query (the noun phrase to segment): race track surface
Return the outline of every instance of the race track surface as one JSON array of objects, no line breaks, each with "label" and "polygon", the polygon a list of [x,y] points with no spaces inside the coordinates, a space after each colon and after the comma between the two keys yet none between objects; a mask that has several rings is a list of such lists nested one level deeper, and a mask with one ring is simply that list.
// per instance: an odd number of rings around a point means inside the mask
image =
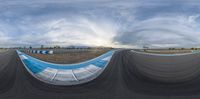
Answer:
[{"label": "race track surface", "polygon": [[[200,99],[200,80],[197,72],[194,75],[184,78],[184,75],[192,73],[186,71],[191,69],[187,66],[190,65],[195,68],[191,70],[198,69],[198,65],[200,60],[198,60],[199,56],[197,55],[181,58],[179,61],[179,57],[172,59],[177,61],[172,62],[175,69],[164,69],[167,74],[157,73],[155,72],[162,70],[161,66],[166,66],[168,65],[158,65],[158,64],[168,63],[169,67],[169,62],[165,62],[166,59],[159,58],[159,61],[154,61],[150,61],[148,56],[143,55],[134,53],[129,50],[120,50],[115,52],[110,62],[101,75],[94,80],[84,84],[71,86],[56,86],[44,83],[36,79],[31,75],[27,72],[15,51],[10,51],[0,55],[0,66],[1,64],[0,73],[0,99]],[[171,70],[175,70],[181,67],[178,65],[182,65],[186,68],[183,68],[184,72],[177,74],[177,77],[183,77],[183,78],[179,79],[173,78],[171,73],[175,72]],[[148,64],[153,66],[150,70],[154,70],[150,72],[148,69],[140,68],[138,64],[145,67],[147,63]],[[151,77],[142,73],[151,73]],[[168,80],[163,79],[163,76],[166,76]],[[152,58],[157,60],[157,57]],[[154,66],[156,62],[157,66]]]}]

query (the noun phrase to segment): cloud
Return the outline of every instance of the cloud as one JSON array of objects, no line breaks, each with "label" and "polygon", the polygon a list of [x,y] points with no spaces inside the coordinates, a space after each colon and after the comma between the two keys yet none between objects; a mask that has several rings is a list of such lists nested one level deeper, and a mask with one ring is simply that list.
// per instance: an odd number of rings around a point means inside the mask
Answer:
[{"label": "cloud", "polygon": [[141,47],[144,45],[155,47],[185,47],[196,46],[200,43],[199,36],[199,12],[200,12],[199,5],[200,2],[195,0],[190,1],[184,0],[170,0],[166,1],[152,0],[91,0],[75,0],[71,1],[63,0],[58,1],[50,0],[36,0],[32,1],[22,0],[16,0],[14,1],[5,1],[5,3],[0,4],[0,46],[21,46],[28,45],[38,46],[42,44],[45,45],[60,45],[64,46],[73,45],[105,46],[120,47]]},{"label": "cloud", "polygon": [[5,41],[7,38],[1,30],[0,32],[0,41],[1,43]]},{"label": "cloud", "polygon": [[113,27],[111,23],[107,22],[97,21],[93,21],[83,18],[78,18],[70,22],[65,19],[63,19],[57,20],[49,23],[52,25],[47,24],[48,26],[46,27],[50,30],[46,33],[44,35],[53,42],[66,42],[63,44],[68,45],[73,44],[78,45],[82,45],[101,46],[113,46],[112,41],[112,39],[116,34],[115,28]]},{"label": "cloud", "polygon": [[[26,30],[27,34],[23,34],[18,36],[14,38],[17,39],[21,42],[17,42],[19,43],[27,45],[38,45],[36,46],[43,45],[60,45],[64,46],[73,45],[78,45],[97,46],[114,46],[112,42],[113,37],[117,34],[115,26],[114,28],[111,22],[103,20],[93,20],[82,17],[74,17],[76,18],[66,19],[64,18],[60,19],[50,20],[34,24],[35,26],[33,30],[32,28],[34,27],[26,27]],[[30,31],[35,31],[31,33],[30,32]]]},{"label": "cloud", "polygon": [[141,21],[137,22],[130,27],[128,31],[123,33],[115,38],[115,40],[120,42],[121,44],[136,45],[145,46],[143,45],[154,47],[186,47],[197,46],[200,42],[200,29],[198,28],[200,25],[196,20],[199,18],[199,15],[194,15],[196,16],[166,16],[156,16],[156,17]]}]

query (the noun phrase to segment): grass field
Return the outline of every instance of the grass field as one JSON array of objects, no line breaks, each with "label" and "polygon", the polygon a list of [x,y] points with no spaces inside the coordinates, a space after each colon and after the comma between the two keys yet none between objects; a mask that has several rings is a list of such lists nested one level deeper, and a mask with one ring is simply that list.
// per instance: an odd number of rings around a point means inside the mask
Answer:
[{"label": "grass field", "polygon": [[27,53],[27,54],[39,59],[45,61],[53,63],[64,64],[69,64],[81,62],[97,57],[110,50],[112,49],[97,49],[91,50],[91,49],[88,51],[75,51],[69,50],[71,51],[63,50],[59,52],[58,51],[54,54],[47,54],[49,55],[39,54]]}]

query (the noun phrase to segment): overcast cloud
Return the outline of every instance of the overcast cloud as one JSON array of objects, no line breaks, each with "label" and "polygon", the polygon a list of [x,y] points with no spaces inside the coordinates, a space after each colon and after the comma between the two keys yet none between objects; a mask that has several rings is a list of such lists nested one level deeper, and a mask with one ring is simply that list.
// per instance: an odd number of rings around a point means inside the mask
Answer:
[{"label": "overcast cloud", "polygon": [[200,1],[194,0],[120,0],[58,0],[41,0],[43,1],[37,0],[17,0],[13,1],[5,0],[0,3],[0,47],[21,46],[27,46],[31,45],[35,46],[44,45],[48,46],[55,45],[67,46],[72,45],[100,46],[123,47],[140,47],[144,46],[157,47],[195,47],[200,45]]}]

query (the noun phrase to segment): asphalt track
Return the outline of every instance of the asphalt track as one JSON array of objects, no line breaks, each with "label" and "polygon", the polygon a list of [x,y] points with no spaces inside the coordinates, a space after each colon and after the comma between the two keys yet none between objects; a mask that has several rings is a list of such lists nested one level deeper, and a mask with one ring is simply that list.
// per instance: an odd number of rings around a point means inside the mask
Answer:
[{"label": "asphalt track", "polygon": [[129,55],[133,56],[132,57],[128,59],[132,59],[132,64],[135,64],[136,69],[144,76],[148,77],[149,79],[153,79],[161,82],[170,83],[180,83],[184,82],[189,81],[196,78],[196,77],[200,75],[200,63],[199,58],[200,60],[200,53],[191,53],[179,54],[175,55],[173,54],[169,55],[163,54],[150,54],[138,52],[132,50]]},{"label": "asphalt track", "polygon": [[[84,84],[73,86],[57,86],[49,85],[45,83],[41,82],[30,75],[26,70],[20,60],[15,51],[10,51],[4,54],[0,54],[1,64],[4,64],[0,71],[0,99],[199,99],[200,95],[200,80],[198,76],[191,76],[192,78],[188,80],[182,79],[177,82],[173,82],[175,80],[169,77],[173,83],[167,83],[161,79],[157,79],[155,74],[150,77],[141,74],[141,69],[139,72],[134,59],[135,59],[135,55],[128,50],[118,50],[114,55],[109,64],[102,74],[94,80],[90,82]],[[185,73],[181,73],[181,75],[185,75]],[[196,61],[200,61],[200,60],[196,59]],[[177,66],[179,65],[177,62]]]}]

